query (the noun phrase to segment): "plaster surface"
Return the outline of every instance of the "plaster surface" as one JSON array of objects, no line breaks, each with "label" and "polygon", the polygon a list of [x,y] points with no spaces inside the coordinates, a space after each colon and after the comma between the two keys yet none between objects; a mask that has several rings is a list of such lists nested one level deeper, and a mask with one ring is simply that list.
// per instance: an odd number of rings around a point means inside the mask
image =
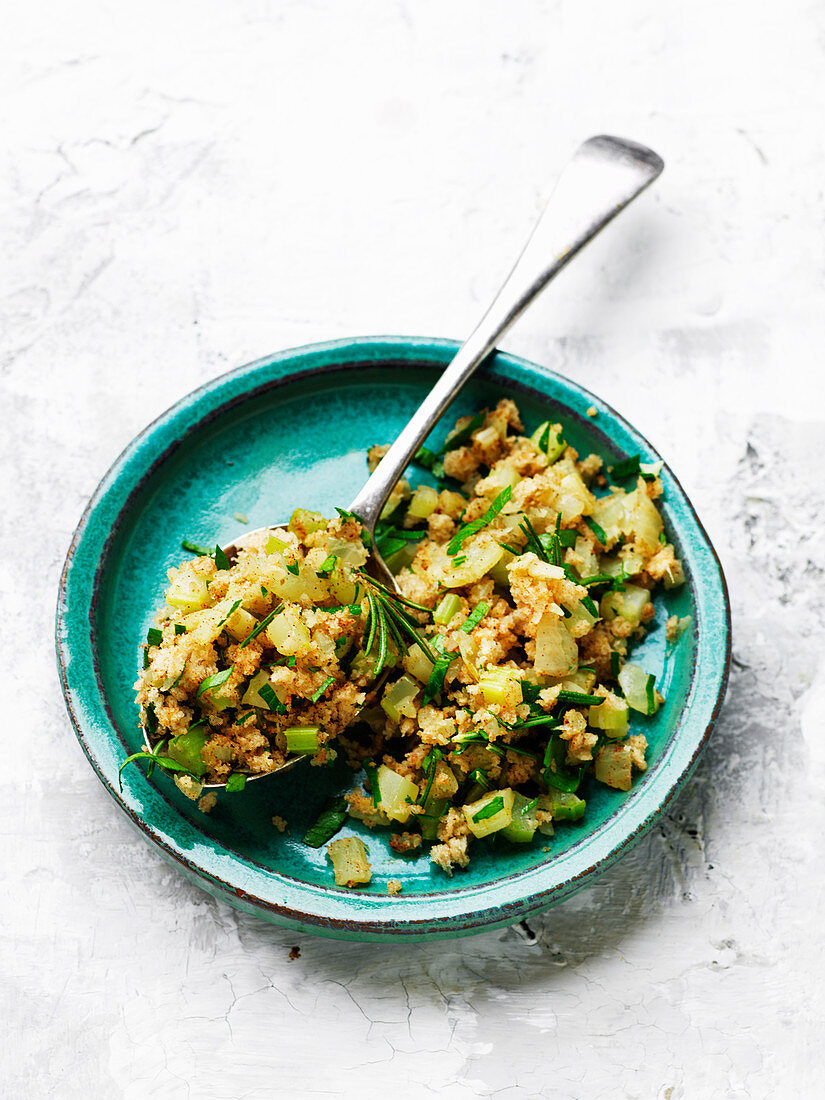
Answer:
[{"label": "plaster surface", "polygon": [[[822,233],[825,9],[806,0],[677,4],[513,0],[509,3],[170,1],[127,6],[79,0],[8,10],[0,43],[2,166],[0,328],[4,740],[13,753],[1,776],[0,1002],[3,1021],[0,1092],[10,1097],[236,1098],[303,1097],[591,1098],[814,1097],[825,1095],[823,915],[825,644],[825,416]],[[59,692],[51,636],[57,580],[73,529],[101,474],[133,435],[178,397],[221,371],[282,347],[359,333],[465,334],[502,278],[566,158],[581,139],[603,131],[650,143],[668,163],[662,179],[566,272],[501,345],[576,378],[621,410],[666,456],[702,516],[726,567],[734,609],[734,672],[722,718],[694,779],[662,824],[594,886],[533,922],[535,944],[508,930],[461,941],[408,946],[350,945],[282,932],[213,901],[161,862],[114,809],[77,747]]]}]

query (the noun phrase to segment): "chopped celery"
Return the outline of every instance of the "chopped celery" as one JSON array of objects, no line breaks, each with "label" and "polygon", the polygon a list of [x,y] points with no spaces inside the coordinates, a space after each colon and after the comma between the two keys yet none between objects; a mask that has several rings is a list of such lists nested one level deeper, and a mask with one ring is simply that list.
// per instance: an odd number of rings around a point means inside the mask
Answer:
[{"label": "chopped celery", "polygon": [[447,625],[459,610],[461,605],[461,599],[456,595],[451,593],[444,596],[439,603],[433,615],[433,622],[438,625]]},{"label": "chopped celery", "polygon": [[516,792],[514,798],[511,823],[502,830],[502,836],[515,843],[528,843],[532,840],[538,825],[537,812],[537,799],[530,799]]},{"label": "chopped celery", "polygon": [[547,455],[548,463],[552,464],[560,458],[566,448],[566,443],[561,434],[561,425],[545,421],[536,430],[530,438],[534,445],[541,451]]},{"label": "chopped celery", "polygon": [[421,485],[414,492],[406,513],[411,517],[417,519],[427,519],[438,506],[438,493],[432,486]]},{"label": "chopped celery", "polygon": [[437,839],[437,830],[439,821],[449,807],[449,800],[445,798],[433,798],[431,794],[424,804],[424,813],[417,817],[417,821],[420,826],[423,839],[433,841]]},{"label": "chopped celery", "polygon": [[635,628],[641,623],[644,610],[650,602],[650,593],[647,589],[628,583],[623,591],[616,591],[608,592],[601,600],[600,609],[602,617],[609,621],[619,616]]},{"label": "chopped celery", "polygon": [[497,542],[491,541],[484,543],[474,543],[469,546],[465,547],[462,555],[465,559],[458,567],[446,571],[443,580],[444,585],[449,588],[456,588],[466,586],[482,579],[486,574],[490,573],[503,557],[506,552]]},{"label": "chopped celery", "polygon": [[336,885],[349,887],[370,883],[372,876],[372,872],[367,856],[367,851],[363,841],[356,837],[345,837],[331,842],[327,848],[327,853],[332,863]]},{"label": "chopped celery", "polygon": [[595,671],[590,668],[580,668],[561,679],[561,685],[564,690],[575,692],[589,693],[594,686],[597,678]]},{"label": "chopped celery", "polygon": [[501,558],[492,567],[489,571],[489,575],[497,585],[506,588],[510,587],[510,578],[507,566],[514,561],[516,556],[506,548],[502,547],[503,552]]},{"label": "chopped celery", "polygon": [[466,799],[468,803],[474,802],[491,789],[491,784],[485,773],[479,770],[475,770],[470,773],[469,779],[471,783],[466,795]]},{"label": "chopped celery", "polygon": [[265,546],[265,552],[268,554],[283,554],[288,548],[288,544],[279,538],[271,534]]},{"label": "chopped celery", "polygon": [[224,625],[226,630],[236,641],[241,642],[248,637],[258,624],[254,616],[243,608],[239,606],[227,616]]},{"label": "chopped celery", "polygon": [[172,570],[175,575],[166,594],[166,601],[170,606],[186,612],[193,612],[208,607],[211,603],[207,581],[204,577],[189,570]]},{"label": "chopped celery", "polygon": [[655,677],[637,665],[628,662],[619,672],[618,679],[628,705],[633,709],[645,715],[651,715],[655,713],[659,705],[654,688]]},{"label": "chopped celery", "polygon": [[407,541],[397,550],[385,557],[385,563],[394,576],[411,564],[417,551],[417,543],[413,541]]},{"label": "chopped celery", "polygon": [[577,670],[579,650],[576,642],[567,629],[564,622],[551,612],[545,612],[540,621],[536,638],[535,669],[540,674],[564,678]]},{"label": "chopped celery", "polygon": [[503,790],[493,791],[474,802],[463,806],[463,812],[469,828],[475,837],[481,838],[506,828],[511,823],[515,792],[509,788]]},{"label": "chopped celery", "polygon": [[201,755],[208,736],[205,728],[199,724],[193,724],[183,733],[178,735],[170,740],[166,749],[166,755],[191,773],[199,777],[205,775],[208,769]]},{"label": "chopped celery", "polygon": [[265,688],[269,683],[270,674],[266,668],[258,671],[252,678],[242,698],[242,703],[249,706],[258,707],[264,709],[271,709],[268,702],[260,693],[261,688]]},{"label": "chopped celery", "polygon": [[588,722],[592,728],[602,730],[611,738],[615,739],[623,737],[627,734],[629,727],[629,715],[627,703],[611,692],[608,692],[600,705],[592,706],[589,711]]},{"label": "chopped celery", "polygon": [[266,628],[265,633],[267,639],[281,653],[285,655],[292,655],[305,652],[311,643],[311,635],[299,612],[298,608],[288,605],[282,614],[275,617]]},{"label": "chopped celery", "polygon": [[586,802],[573,792],[566,792],[554,789],[550,789],[547,794],[540,796],[539,801],[539,807],[546,812],[551,813],[554,821],[572,821],[579,820],[583,817],[586,807]]},{"label": "chopped celery", "polygon": [[511,709],[523,703],[523,694],[520,680],[516,678],[507,670],[497,668],[483,672],[479,683],[479,687],[486,703],[491,704],[497,704],[507,709]]},{"label": "chopped celery", "polygon": [[416,802],[420,793],[418,785],[406,777],[401,775],[382,764],[377,771],[377,779],[380,795],[377,807],[384,812],[389,819],[403,823],[409,819],[411,811],[411,804]]},{"label": "chopped celery", "polygon": [[595,765],[595,775],[596,779],[615,789],[626,791],[631,788],[632,756],[632,750],[627,744],[617,743],[603,745],[596,756]]},{"label": "chopped celery", "polygon": [[413,701],[420,690],[421,685],[409,676],[405,674],[396,681],[385,693],[381,703],[382,708],[390,719],[396,723],[400,722],[402,716],[409,717],[414,717],[416,712]]},{"label": "chopped celery", "polygon": [[294,752],[314,753],[318,751],[320,730],[317,726],[292,727],[283,731],[286,738],[287,751]]},{"label": "chopped celery", "polygon": [[427,685],[433,670],[433,663],[419,645],[412,645],[402,659],[402,663],[405,670],[422,683]]},{"label": "chopped celery", "polygon": [[299,508],[293,512],[288,525],[289,530],[300,538],[308,534],[321,530],[325,530],[327,526],[327,521],[322,514],[304,509]]}]

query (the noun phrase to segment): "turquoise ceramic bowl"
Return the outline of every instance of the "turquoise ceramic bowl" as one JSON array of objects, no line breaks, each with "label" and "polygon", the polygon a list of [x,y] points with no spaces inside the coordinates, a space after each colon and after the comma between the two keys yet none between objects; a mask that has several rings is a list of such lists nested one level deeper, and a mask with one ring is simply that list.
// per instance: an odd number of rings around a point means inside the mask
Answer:
[{"label": "turquoise ceramic bowl", "polygon": [[[513,923],[571,896],[614,861],[656,820],[689,776],[719,710],[727,679],[730,641],[730,608],[720,563],[688,499],[666,466],[663,472],[665,524],[686,567],[687,585],[657,600],[656,626],[639,651],[645,666],[655,673],[667,702],[652,720],[639,719],[651,746],[649,769],[626,794],[592,784],[584,823],[559,829],[545,853],[546,837],[530,846],[476,844],[470,869],[448,878],[423,855],[402,858],[391,853],[386,836],[352,825],[343,831],[363,837],[375,873],[370,888],[357,892],[336,888],[324,852],[301,845],[303,832],[331,791],[351,789],[351,772],[300,765],[282,778],[263,779],[237,795],[223,793],[211,815],[204,815],[163,775],[149,782],[136,766],[126,771],[122,794],[116,778],[121,761],[141,743],[132,688],[138,670],[138,648],[161,600],[166,569],[181,560],[180,538],[226,544],[243,530],[233,514],[245,514],[251,529],[285,517],[298,504],[330,514],[335,505],[347,506],[365,479],[367,446],[393,439],[457,349],[454,342],[427,339],[376,338],[341,341],[282,352],[221,376],[180,401],[136,438],[106,474],[77,528],[62,576],[57,619],[58,655],[67,705],[81,745],[101,782],[118,806],[170,863],[210,893],[249,913],[291,929],[351,940],[448,938]],[[644,461],[657,461],[658,454],[619,414],[570,381],[514,356],[497,354],[481,369],[452,409],[456,416],[512,394],[529,430],[548,416],[563,422],[567,439],[581,452],[597,451],[610,461],[640,452]],[[674,648],[665,645],[663,624],[669,614],[692,615],[693,626]],[[401,896],[387,896],[388,879],[403,881]],[[270,822],[277,813],[290,824],[282,836]]]}]

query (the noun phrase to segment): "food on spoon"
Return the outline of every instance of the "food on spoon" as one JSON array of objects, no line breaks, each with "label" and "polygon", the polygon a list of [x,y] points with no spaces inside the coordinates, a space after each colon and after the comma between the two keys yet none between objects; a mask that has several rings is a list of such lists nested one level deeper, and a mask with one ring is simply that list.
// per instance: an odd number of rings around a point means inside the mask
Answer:
[{"label": "food on spoon", "polygon": [[[659,583],[671,588],[685,580],[655,502],[662,492],[658,466],[645,467],[635,455],[606,471],[596,454],[580,459],[556,424],[544,423],[527,437],[514,402],[502,399],[493,411],[462,418],[439,453],[422,449],[416,459],[438,479],[437,486],[398,484],[376,530],[376,546],[394,573],[402,595],[394,595],[368,577],[361,524],[345,511],[332,521],[301,509],[286,530],[259,537],[230,564],[219,551],[170,570],[166,604],[147,640],[144,670],[136,686],[142,715],[155,751],[148,761],[176,773],[178,783],[198,791],[202,781],[242,784],[244,775],[276,770],[294,753],[309,753],[317,766],[342,753],[353,768],[365,770],[366,784],[347,795],[349,817],[394,832],[392,847],[401,854],[429,844],[431,858],[448,873],[468,863],[470,844],[492,835],[523,844],[587,813],[581,792],[591,778],[623,791],[646,766],[644,722],[662,703],[651,674],[626,658],[654,615],[651,593]],[[320,847],[344,824],[343,811],[330,806],[306,839]],[[391,670],[378,695],[353,724],[382,668]],[[377,464],[385,449],[373,448],[369,462]]]}]

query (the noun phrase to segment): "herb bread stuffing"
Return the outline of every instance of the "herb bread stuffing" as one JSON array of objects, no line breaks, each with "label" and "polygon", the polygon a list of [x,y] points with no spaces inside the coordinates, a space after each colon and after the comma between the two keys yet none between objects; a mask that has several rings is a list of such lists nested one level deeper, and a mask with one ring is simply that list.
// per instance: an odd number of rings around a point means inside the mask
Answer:
[{"label": "herb bread stuffing", "polygon": [[[578,456],[556,424],[544,423],[527,437],[514,402],[502,399],[493,410],[460,419],[439,453],[422,449],[416,457],[437,484],[397,484],[376,531],[376,546],[396,577],[398,593],[368,576],[366,536],[357,517],[342,511],[333,519],[298,509],[287,528],[252,537],[231,563],[219,548],[170,570],[166,603],[148,637],[136,696],[153,751],[138,755],[172,773],[194,798],[208,782],[239,790],[247,776],[275,770],[294,754],[308,754],[316,767],[341,756],[366,779],[309,831],[307,842],[320,847],[350,818],[392,832],[391,849],[402,857],[425,850],[445,872],[468,865],[472,841],[496,834],[518,845],[586,813],[582,789],[590,778],[625,792],[645,765],[646,741],[634,715],[653,715],[662,701],[651,675],[627,658],[653,617],[652,590],[685,580],[655,503],[662,491],[657,469],[630,458],[605,471],[598,455]],[[331,853],[337,881],[350,886],[370,881],[366,854],[341,840]],[[373,469],[387,449],[375,447],[368,458]]]}]

